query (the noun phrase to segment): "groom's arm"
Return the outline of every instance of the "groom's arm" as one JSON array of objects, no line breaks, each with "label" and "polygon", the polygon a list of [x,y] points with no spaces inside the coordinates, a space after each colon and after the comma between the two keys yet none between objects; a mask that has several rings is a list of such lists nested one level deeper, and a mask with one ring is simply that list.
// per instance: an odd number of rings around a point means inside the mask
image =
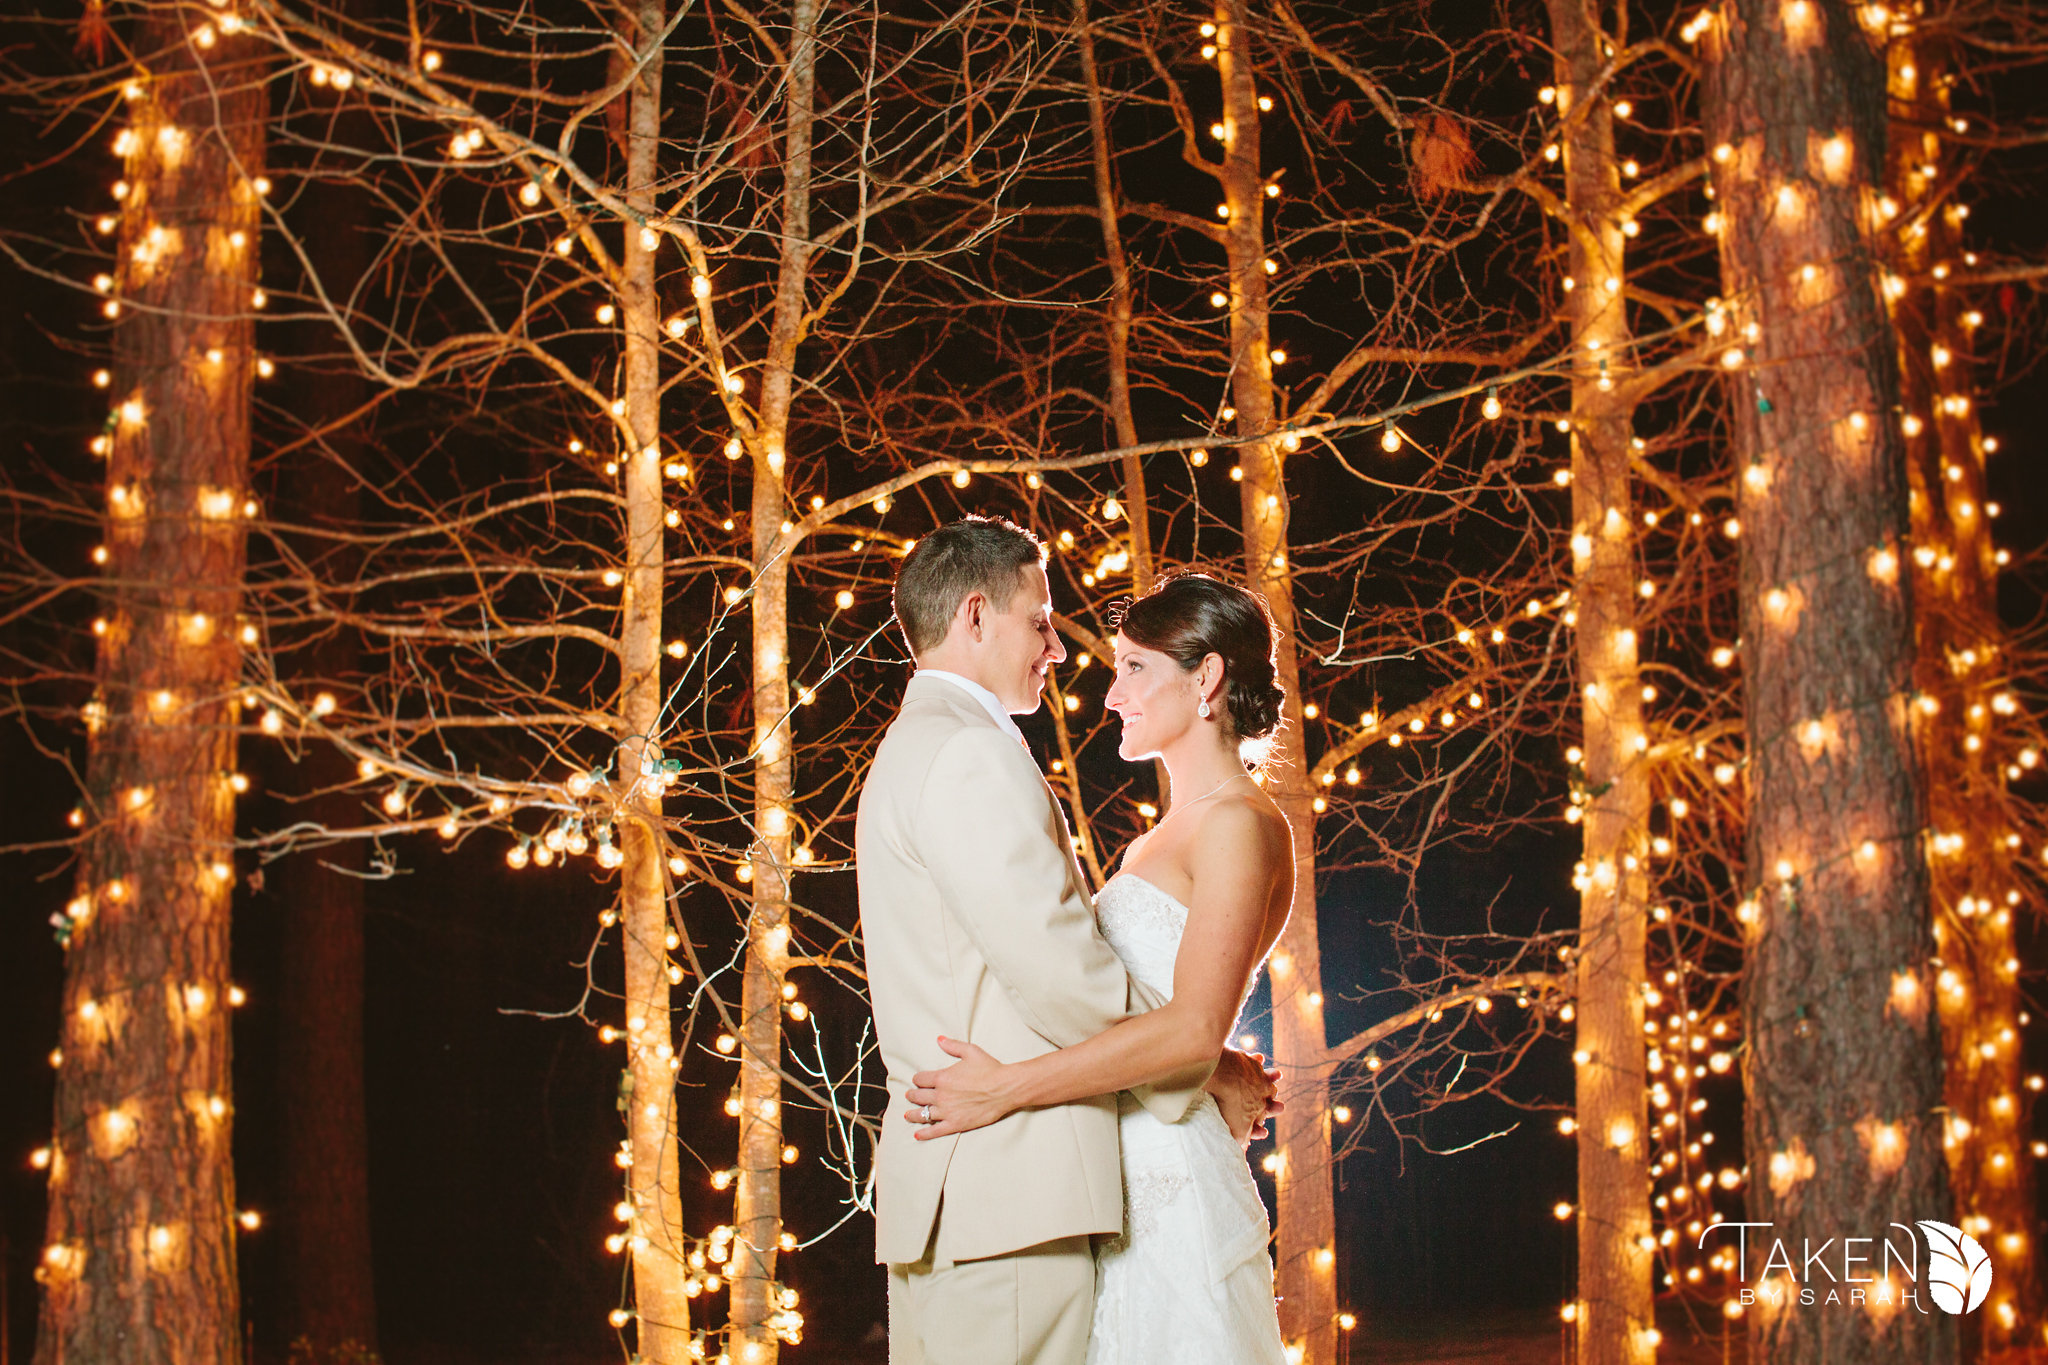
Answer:
[{"label": "groom's arm", "polygon": [[[916,809],[918,851],[947,905],[1033,1030],[1058,1047],[1073,1047],[1129,1016],[1159,1007],[1164,997],[1133,979],[1096,929],[1092,904],[1076,892],[1068,873],[1068,853],[1048,834],[1044,785],[1017,744],[1000,731],[970,726],[947,739],[935,758]],[[1133,1092],[1159,1117],[1172,1122],[1186,1113],[1213,1065],[1211,1060]]]}]

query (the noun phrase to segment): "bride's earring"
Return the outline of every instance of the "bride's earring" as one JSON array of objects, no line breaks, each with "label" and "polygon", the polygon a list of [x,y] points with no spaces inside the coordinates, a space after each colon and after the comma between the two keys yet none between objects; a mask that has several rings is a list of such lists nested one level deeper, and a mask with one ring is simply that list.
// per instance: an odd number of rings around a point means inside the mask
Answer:
[{"label": "bride's earring", "polygon": [[1198,713],[1199,717],[1205,720],[1210,718],[1211,714],[1211,710],[1209,705],[1205,699],[1198,705]]}]

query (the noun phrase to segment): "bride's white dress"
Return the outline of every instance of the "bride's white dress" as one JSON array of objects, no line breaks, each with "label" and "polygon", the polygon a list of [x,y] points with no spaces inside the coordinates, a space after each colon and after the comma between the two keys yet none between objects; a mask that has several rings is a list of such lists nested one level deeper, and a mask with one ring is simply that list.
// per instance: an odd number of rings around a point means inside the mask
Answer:
[{"label": "bride's white dress", "polygon": [[[1277,1323],[1267,1213],[1237,1141],[1208,1094],[1177,1124],[1162,1123],[1125,1094],[1119,1098],[1126,1231],[1098,1249],[1098,1287],[1087,1360],[1090,1365],[1282,1365],[1286,1358]],[[1131,974],[1163,994],[1171,995],[1175,963],[1188,909],[1149,882],[1125,872],[1111,879],[1096,899],[1097,919],[1105,937]]]}]

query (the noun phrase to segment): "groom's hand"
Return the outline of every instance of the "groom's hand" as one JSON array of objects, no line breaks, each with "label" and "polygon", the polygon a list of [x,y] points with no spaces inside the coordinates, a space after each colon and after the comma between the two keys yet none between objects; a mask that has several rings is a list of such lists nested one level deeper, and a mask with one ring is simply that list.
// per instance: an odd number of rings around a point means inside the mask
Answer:
[{"label": "groom's hand", "polygon": [[1267,1121],[1285,1107],[1277,1097],[1278,1070],[1266,1066],[1263,1054],[1242,1052],[1225,1048],[1205,1088],[1217,1100],[1219,1108],[1233,1135],[1244,1145],[1267,1135]]}]

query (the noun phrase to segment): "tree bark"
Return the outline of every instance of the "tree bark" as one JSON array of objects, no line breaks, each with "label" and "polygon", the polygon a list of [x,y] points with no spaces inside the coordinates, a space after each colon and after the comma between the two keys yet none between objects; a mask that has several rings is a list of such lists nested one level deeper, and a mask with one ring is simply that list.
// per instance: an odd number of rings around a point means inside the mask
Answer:
[{"label": "tree bark", "polygon": [[[323,1354],[349,1343],[374,1351],[377,1339],[372,1265],[364,1072],[364,894],[359,877],[367,851],[361,840],[343,840],[333,846],[294,854],[276,872],[282,926],[278,1079],[281,1120],[281,1207],[276,1222],[282,1256],[287,1340],[307,1339]],[[344,756],[324,747],[313,750],[295,772],[304,785],[324,791],[293,810],[293,817],[335,829],[360,821],[361,797],[348,788],[355,774]],[[295,483],[297,514],[315,525],[357,502],[352,478],[334,466],[317,461],[311,473]],[[354,671],[356,640],[337,634],[308,652],[309,672],[322,680],[345,676]],[[346,377],[320,376],[307,386],[316,411],[324,395],[355,388]]]},{"label": "tree bark", "polygon": [[[655,737],[661,724],[665,537],[659,348],[661,320],[655,273],[658,244],[629,222],[623,236],[620,314],[623,337],[624,394],[631,446],[621,464],[626,513],[626,554],[621,611],[622,683],[620,700],[621,918],[625,970],[627,1072],[623,1082],[630,1154],[628,1194],[633,1213],[630,1240],[638,1356],[652,1365],[682,1365],[691,1359],[688,1250],[681,1206],[675,1095],[676,1054],[671,1017],[670,934],[662,814],[663,775],[653,767]],[[656,217],[655,189],[660,175],[664,7],[660,0],[639,0],[622,35],[640,64],[627,96],[626,202],[643,225]]]},{"label": "tree bark", "polygon": [[1628,351],[1622,199],[1610,101],[1595,91],[1609,61],[1596,0],[1549,0],[1560,118],[1568,128],[1563,144],[1571,290],[1567,306],[1575,355],[1571,403],[1574,594],[1582,723],[1583,857],[1575,1014],[1580,1062],[1575,1068],[1579,1208],[1576,1322],[1579,1365],[1650,1365],[1655,1353],[1649,1154],[1657,1136],[1648,1121],[1644,1048],[1649,791],[1635,615],[1638,562],[1630,469],[1634,403],[1617,388]]},{"label": "tree bark", "polygon": [[[1109,409],[1119,445],[1135,448],[1138,436],[1129,383],[1130,336],[1134,315],[1131,267],[1121,229],[1121,204],[1113,163],[1113,151],[1087,0],[1073,0],[1084,81],[1088,94],[1094,185],[1105,260],[1111,275],[1110,306],[1104,329]],[[1152,588],[1158,572],[1150,528],[1150,498],[1142,458],[1134,455],[1122,459],[1123,509],[1129,530],[1132,595],[1141,596]],[[1161,816],[1170,808],[1170,778],[1164,761],[1156,758],[1151,763]],[[1065,738],[1064,718],[1057,714],[1063,742]]]},{"label": "tree bark", "polygon": [[1248,585],[1266,597],[1277,630],[1276,661],[1285,696],[1284,717],[1267,786],[1294,831],[1295,886],[1290,918],[1268,966],[1274,1005],[1274,1046],[1286,1107],[1273,1124],[1277,1155],[1277,1282],[1283,1338],[1311,1365],[1334,1363],[1338,1347],[1332,1137],[1317,916],[1314,795],[1305,750],[1282,441],[1276,437],[1269,308],[1262,223],[1266,193],[1259,160],[1260,119],[1246,0],[1219,0],[1213,12],[1226,132],[1221,180],[1228,215],[1224,229],[1228,264],[1232,393],[1239,436],[1260,438],[1240,445],[1242,526]]},{"label": "tree bark", "polygon": [[[1111,275],[1110,305],[1105,327],[1108,403],[1118,443],[1125,447],[1136,447],[1138,438],[1129,385],[1130,335],[1134,313],[1130,263],[1121,232],[1120,197],[1117,190],[1104,96],[1100,81],[1087,0],[1074,0],[1075,23],[1089,107],[1094,186],[1105,260]],[[1130,531],[1132,592],[1138,596],[1150,590],[1155,571],[1149,521],[1149,497],[1141,457],[1132,455],[1121,460],[1124,483],[1123,508]],[[1161,794],[1165,792],[1163,762],[1158,764]]]},{"label": "tree bark", "polygon": [[1903,409],[1915,423],[1905,437],[1910,490],[1917,688],[1939,708],[1919,719],[1920,756],[1929,806],[1929,867],[1944,1057],[1944,1093],[1951,1120],[1945,1144],[1958,1224],[1994,1252],[1997,1276],[1985,1312],[1962,1319],[1966,1359],[2025,1344],[2040,1320],[2031,1111],[2017,1031],[2023,1009],[2009,892],[2023,882],[2014,851],[1998,833],[2010,827],[1995,745],[1998,697],[2009,676],[1996,601],[1996,563],[1989,523],[1984,448],[1970,381],[1973,330],[1969,302],[1943,280],[1963,258],[1960,220],[1945,177],[1925,174],[1945,161],[1943,142],[1950,129],[1950,55],[1939,33],[1899,24],[1889,48],[1890,138],[1886,182],[1897,211],[1891,243],[1894,282],[1887,288],[1898,338]]},{"label": "tree bark", "polygon": [[[1924,806],[1913,740],[1911,582],[1903,568],[1907,491],[1894,343],[1880,296],[1872,216],[1885,144],[1884,66],[1844,5],[1724,0],[1709,31],[1703,99],[1723,227],[1719,255],[1742,366],[1732,372],[1741,534],[1740,589],[1749,774],[1745,922],[1750,936],[1744,1008],[1748,1217],[1791,1246],[1849,1236],[1898,1237],[1888,1224],[1946,1215],[1950,1200],[1942,1149],[1940,1048],[1930,991]],[[1778,1308],[1761,1301],[1748,1315],[1752,1360],[1950,1361],[1957,1347],[1952,1318],[1942,1312]]]},{"label": "tree bark", "polygon": [[738,1359],[765,1365],[778,1359],[781,1340],[796,1338],[795,1318],[785,1318],[775,1274],[782,1232],[780,1175],[784,1142],[781,1103],[780,1047],[789,953],[790,878],[798,844],[794,828],[794,742],[789,679],[788,564],[791,548],[781,532],[788,510],[786,461],[797,351],[805,330],[810,256],[810,186],[817,8],[816,0],[798,0],[792,5],[786,92],[782,242],[776,293],[752,453],[754,779],[756,835],[751,858],[753,892],[742,993],[739,1141],[731,1277],[731,1345]]},{"label": "tree bark", "polygon": [[70,917],[46,1246],[37,1274],[45,1290],[36,1362],[233,1365],[243,1349],[237,1286],[228,989],[240,606],[254,357],[252,316],[266,101],[253,45],[202,26],[203,13],[151,8],[133,38],[143,61],[130,110],[116,277],[115,402],[107,476],[105,611],[87,765],[87,826]]},{"label": "tree bark", "polygon": [[[294,855],[277,864],[276,882],[283,923],[278,995],[281,1206],[275,1224],[281,1252],[286,1341],[308,1340],[322,1357],[349,1345],[373,1351],[378,1345],[371,1244],[364,1068],[364,842],[352,839]],[[344,362],[302,378],[305,425],[324,434],[279,476],[278,500],[292,521],[343,528],[356,524],[368,437],[363,424],[349,421],[369,397],[367,382]],[[300,238],[333,294],[356,284],[368,267],[360,196],[349,186],[315,180],[298,200]],[[292,813],[325,828],[346,828],[360,821],[361,800],[347,756],[325,745],[314,747],[294,771],[298,785],[315,793]],[[360,670],[360,636],[339,626],[306,650],[302,672],[312,686],[348,679]],[[303,328],[309,353],[332,348],[330,325],[318,321]],[[359,125],[364,117],[351,110],[336,119]]]}]

